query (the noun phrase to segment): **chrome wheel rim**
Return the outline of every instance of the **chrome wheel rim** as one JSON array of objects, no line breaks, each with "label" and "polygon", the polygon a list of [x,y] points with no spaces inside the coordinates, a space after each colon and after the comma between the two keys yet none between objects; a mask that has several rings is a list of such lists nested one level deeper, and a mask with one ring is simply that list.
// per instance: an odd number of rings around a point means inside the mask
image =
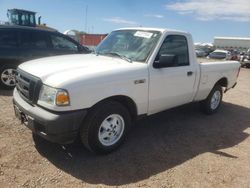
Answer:
[{"label": "chrome wheel rim", "polygon": [[2,73],[1,75],[1,79],[2,83],[6,85],[7,86],[15,86],[16,84],[16,78],[15,80],[16,70],[14,69],[5,69]]},{"label": "chrome wheel rim", "polygon": [[211,99],[211,104],[210,105],[212,110],[214,110],[219,106],[221,98],[221,95],[220,91],[216,90],[218,91],[215,91]]},{"label": "chrome wheel rim", "polygon": [[123,134],[125,125],[124,119],[120,115],[116,114],[111,114],[113,115],[109,115],[101,124],[100,129],[99,127],[98,137],[99,141],[105,146],[110,146],[115,144],[119,141]]}]

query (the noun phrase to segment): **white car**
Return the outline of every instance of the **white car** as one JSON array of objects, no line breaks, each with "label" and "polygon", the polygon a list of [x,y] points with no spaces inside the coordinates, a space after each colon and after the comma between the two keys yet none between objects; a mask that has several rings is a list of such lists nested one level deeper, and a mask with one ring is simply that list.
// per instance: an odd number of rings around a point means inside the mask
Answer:
[{"label": "white car", "polygon": [[229,60],[233,57],[232,56],[231,52],[224,50],[216,50],[212,52],[211,52],[208,57],[214,59],[222,59]]},{"label": "white car", "polygon": [[199,57],[206,57],[207,55],[207,54],[204,50],[200,49],[195,49],[196,56]]},{"label": "white car", "polygon": [[72,143],[79,134],[82,142],[88,149],[97,153],[105,153],[113,151],[122,143],[131,125],[138,117],[147,116],[178,106],[191,102],[200,101],[204,111],[210,115],[219,109],[221,103],[223,92],[235,86],[240,68],[240,63],[233,61],[201,64],[197,63],[192,37],[189,33],[165,29],[149,28],[126,28],[113,31],[108,36],[97,48],[95,54],[81,55],[66,55],[33,60],[20,65],[17,71],[17,85],[13,93],[15,113],[18,118],[37,135],[55,143]]}]

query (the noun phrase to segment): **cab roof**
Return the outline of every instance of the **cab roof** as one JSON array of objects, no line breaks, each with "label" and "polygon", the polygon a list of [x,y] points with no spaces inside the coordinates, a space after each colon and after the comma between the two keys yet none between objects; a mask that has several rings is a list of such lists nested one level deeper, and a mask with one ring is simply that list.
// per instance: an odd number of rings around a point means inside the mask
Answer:
[{"label": "cab roof", "polygon": [[6,24],[4,25],[0,25],[0,29],[14,29],[27,30],[31,30],[42,31],[55,32],[59,32],[55,30],[46,29],[48,28],[33,27],[28,26],[12,25]]},{"label": "cab roof", "polygon": [[158,31],[162,33],[169,31],[173,32],[184,33],[188,33],[183,31],[178,30],[163,28],[158,28],[142,27],[129,27],[127,28],[123,28],[117,29],[114,31],[123,30],[138,30],[153,31]]}]

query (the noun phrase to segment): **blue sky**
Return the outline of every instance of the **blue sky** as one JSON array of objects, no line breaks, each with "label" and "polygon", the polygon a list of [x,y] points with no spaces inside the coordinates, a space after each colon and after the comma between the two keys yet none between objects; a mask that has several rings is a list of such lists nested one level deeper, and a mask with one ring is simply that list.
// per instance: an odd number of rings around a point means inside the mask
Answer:
[{"label": "blue sky", "polygon": [[[42,22],[45,22],[48,26],[53,27],[62,32],[69,29],[85,30],[87,25],[87,30],[91,33],[107,33],[117,28],[134,26],[157,27],[169,28],[187,31],[193,34],[195,42],[213,42],[213,36],[227,36],[250,37],[250,0],[163,0],[156,0],[158,1],[149,0],[64,0],[0,0],[0,20],[7,20],[6,11],[11,8],[20,8],[35,11],[42,16]],[[87,6],[88,8],[87,24],[85,18]]]}]

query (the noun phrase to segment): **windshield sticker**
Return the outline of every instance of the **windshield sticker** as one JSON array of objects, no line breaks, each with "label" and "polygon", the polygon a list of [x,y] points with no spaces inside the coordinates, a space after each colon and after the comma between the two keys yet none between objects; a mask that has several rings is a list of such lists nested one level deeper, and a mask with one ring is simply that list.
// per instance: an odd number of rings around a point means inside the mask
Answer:
[{"label": "windshield sticker", "polygon": [[148,38],[148,39],[152,37],[153,33],[141,31],[137,31],[134,35],[135,36],[144,38]]}]

